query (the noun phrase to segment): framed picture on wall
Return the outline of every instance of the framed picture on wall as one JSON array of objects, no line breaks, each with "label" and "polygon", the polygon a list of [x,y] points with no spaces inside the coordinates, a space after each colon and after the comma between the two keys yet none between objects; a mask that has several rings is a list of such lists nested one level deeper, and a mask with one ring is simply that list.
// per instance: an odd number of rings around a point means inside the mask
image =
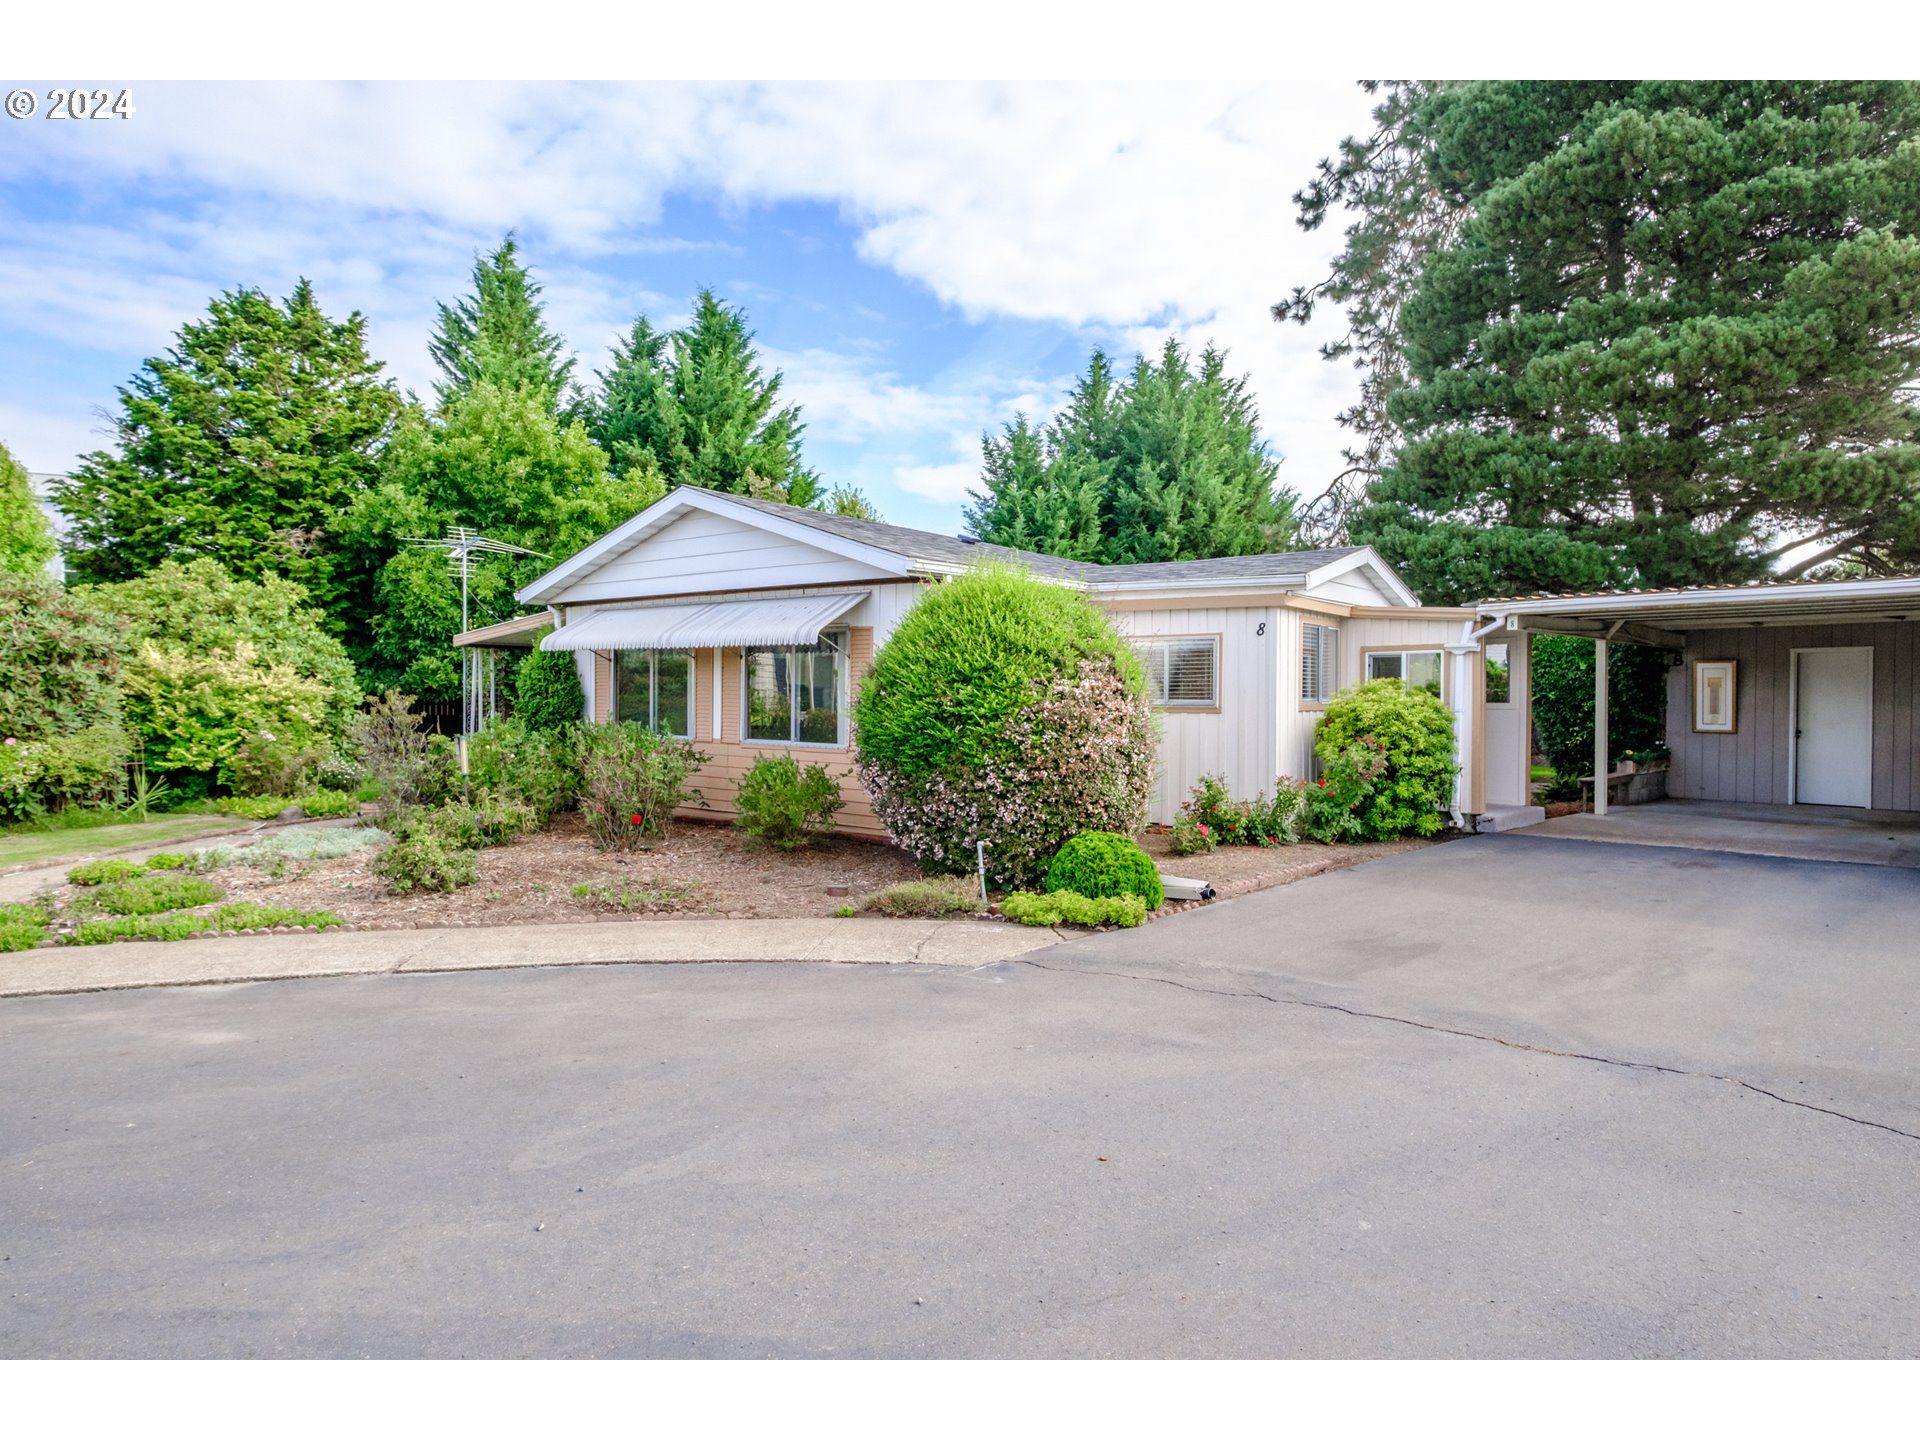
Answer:
[{"label": "framed picture on wall", "polygon": [[1736,660],[1696,661],[1693,666],[1693,715],[1692,728],[1695,733],[1735,733],[1737,728],[1736,683]]}]

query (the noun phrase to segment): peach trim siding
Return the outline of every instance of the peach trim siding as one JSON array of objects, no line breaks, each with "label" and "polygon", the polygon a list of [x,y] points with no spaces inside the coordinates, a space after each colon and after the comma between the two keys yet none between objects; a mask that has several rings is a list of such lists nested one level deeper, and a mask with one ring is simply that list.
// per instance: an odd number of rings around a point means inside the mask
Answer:
[{"label": "peach trim siding", "polygon": [[[760,755],[791,754],[801,765],[822,764],[837,780],[845,805],[836,818],[838,832],[871,839],[888,839],[887,831],[872,809],[871,800],[853,772],[853,756],[849,746],[792,746],[738,740],[743,731],[743,683],[741,650],[700,650],[695,657],[695,747],[713,758],[694,775],[691,783],[701,791],[706,807],[690,806],[677,813],[684,818],[731,821],[738,812],[734,802],[739,781]],[[871,664],[874,647],[873,626],[855,626],[848,630],[849,668],[848,702]],[[720,740],[713,739],[712,666],[721,666]]]}]

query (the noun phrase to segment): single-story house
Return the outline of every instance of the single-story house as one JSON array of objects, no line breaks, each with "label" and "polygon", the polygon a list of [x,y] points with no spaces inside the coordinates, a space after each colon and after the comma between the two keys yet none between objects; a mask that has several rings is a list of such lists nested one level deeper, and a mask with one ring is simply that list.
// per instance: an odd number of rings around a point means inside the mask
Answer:
[{"label": "single-story house", "polygon": [[[1659,647],[1671,657],[1665,738],[1671,751],[1666,794],[1683,799],[1774,805],[1817,805],[1905,813],[1920,809],[1920,576],[1895,578],[1755,584],[1492,600],[1478,604],[1473,635],[1507,671],[1507,681],[1485,699],[1484,722],[1469,753],[1484,777],[1485,816],[1504,829],[1539,818],[1529,807],[1529,646],[1536,634],[1581,635],[1595,640],[1603,654],[1610,642],[1627,641]],[[1596,666],[1596,774],[1607,765],[1605,663]],[[1607,786],[1596,787],[1596,810],[1605,814]]]},{"label": "single-story house", "polygon": [[467,647],[522,647],[550,623],[542,648],[575,654],[590,720],[637,719],[692,739],[713,758],[694,779],[715,818],[730,817],[737,781],[760,754],[792,753],[823,762],[841,779],[843,831],[878,838],[885,833],[850,765],[850,702],[876,650],[928,588],[988,557],[1022,563],[1039,577],[1085,590],[1135,643],[1146,663],[1163,735],[1150,819],[1169,823],[1202,774],[1219,773],[1237,795],[1271,791],[1277,776],[1313,773],[1312,734],[1319,713],[1337,690],[1360,679],[1388,676],[1427,686],[1470,716],[1480,707],[1485,671],[1478,642],[1465,641],[1476,612],[1423,606],[1375,550],[1361,546],[1170,563],[1094,565],[683,485],[517,593],[547,612],[465,633],[455,642]]}]

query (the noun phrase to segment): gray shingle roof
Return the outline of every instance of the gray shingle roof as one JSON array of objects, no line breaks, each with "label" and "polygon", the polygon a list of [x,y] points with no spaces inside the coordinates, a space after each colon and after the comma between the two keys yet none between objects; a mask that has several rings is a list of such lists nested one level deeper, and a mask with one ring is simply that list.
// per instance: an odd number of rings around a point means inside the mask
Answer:
[{"label": "gray shingle roof", "polygon": [[724,492],[708,491],[736,503],[855,542],[881,548],[910,559],[963,567],[984,558],[1001,559],[1025,565],[1037,574],[1089,584],[1174,584],[1189,581],[1291,579],[1355,552],[1355,546],[1187,561],[1108,565],[1072,560],[883,523],[873,522]]}]

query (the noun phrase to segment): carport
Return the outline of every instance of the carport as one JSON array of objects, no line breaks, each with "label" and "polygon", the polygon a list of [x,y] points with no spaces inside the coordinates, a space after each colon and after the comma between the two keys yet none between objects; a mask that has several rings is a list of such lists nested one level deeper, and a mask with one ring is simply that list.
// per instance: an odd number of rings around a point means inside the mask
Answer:
[{"label": "carport", "polygon": [[[1903,834],[1920,814],[1920,577],[1898,577],[1531,597],[1481,602],[1478,632],[1490,644],[1505,641],[1515,714],[1503,725],[1490,714],[1478,730],[1487,797],[1509,811],[1499,829],[1544,818],[1539,812],[1510,813],[1530,803],[1530,646],[1535,634],[1577,635],[1594,640],[1597,649],[1595,775],[1609,773],[1606,649],[1621,640],[1658,647],[1671,657],[1665,734],[1671,757],[1665,791],[1675,801],[1710,802],[1714,813],[1656,804],[1609,811],[1606,784],[1595,785],[1595,811],[1555,833],[1626,832],[1728,823],[1842,833],[1863,819],[1875,833]],[[1634,816],[1624,825],[1610,826],[1615,815]]]}]

